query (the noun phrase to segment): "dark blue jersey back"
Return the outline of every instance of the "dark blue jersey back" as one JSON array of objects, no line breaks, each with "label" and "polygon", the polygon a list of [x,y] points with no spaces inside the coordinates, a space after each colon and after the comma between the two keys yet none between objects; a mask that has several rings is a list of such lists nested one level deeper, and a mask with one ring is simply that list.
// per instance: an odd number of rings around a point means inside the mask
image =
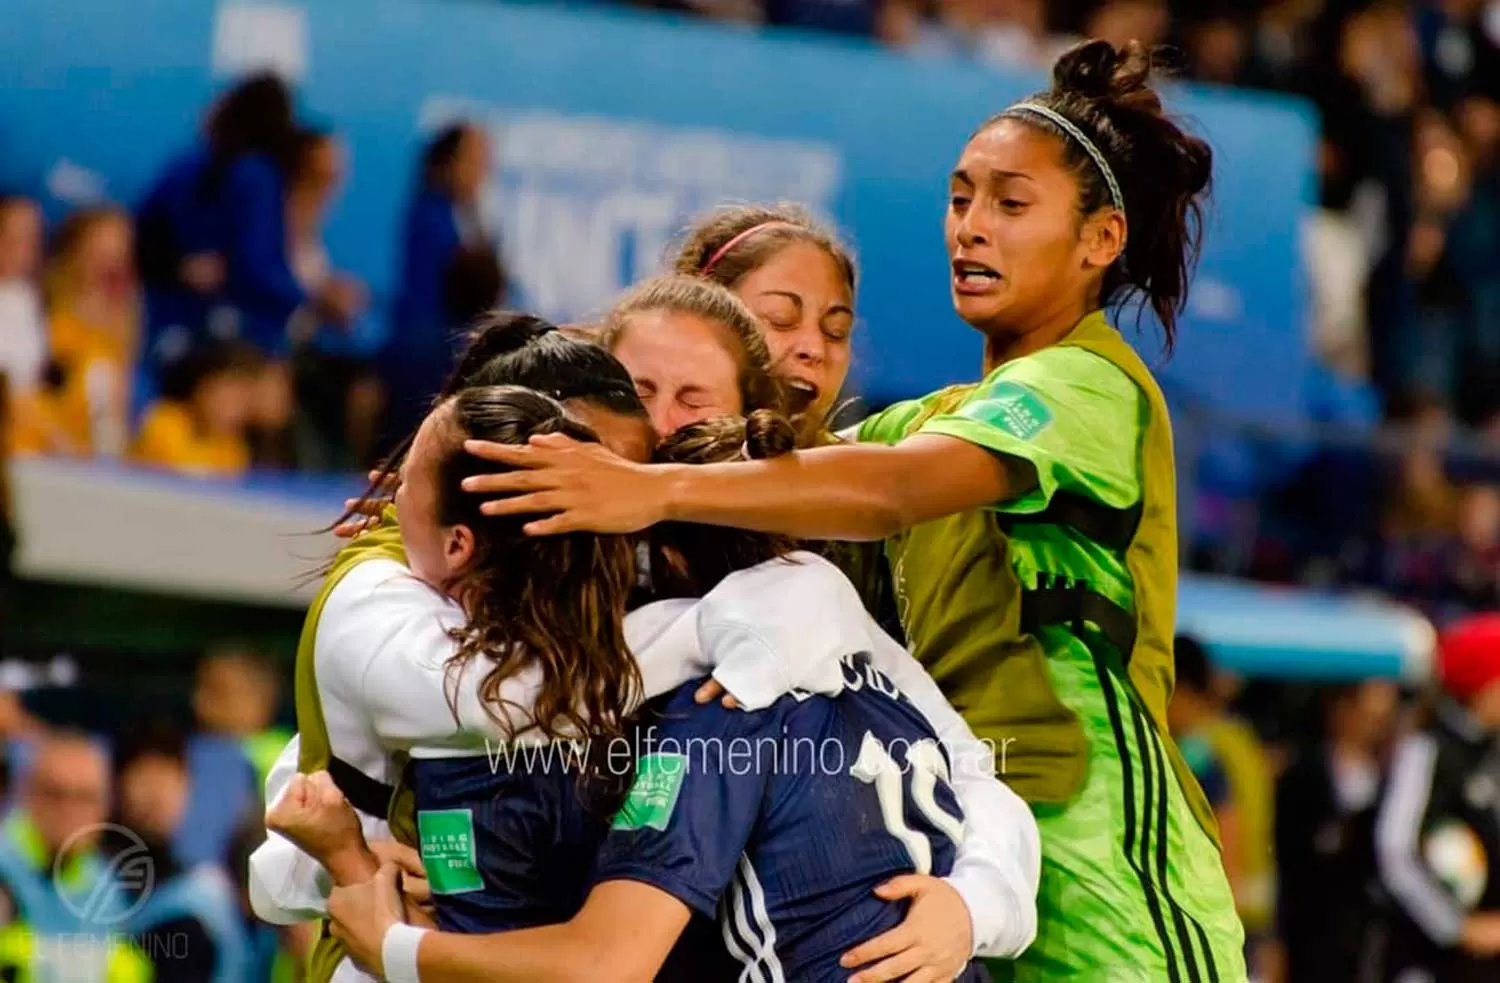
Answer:
[{"label": "dark blue jersey back", "polygon": [[441,929],[465,933],[491,932],[564,922],[577,913],[586,895],[596,851],[608,825],[609,807],[585,800],[579,772],[559,746],[518,749],[510,755],[412,760],[410,767],[423,859],[434,893],[435,918]]},{"label": "dark blue jersey back", "polygon": [[[585,899],[597,850],[606,832],[613,805],[607,784],[580,782],[583,763],[577,745],[551,745],[474,757],[413,760],[409,766],[424,862],[432,887],[436,921],[441,929],[469,934],[511,930],[563,922],[575,916]],[[696,915],[657,976],[658,983],[726,983],[737,974],[712,918]]]},{"label": "dark blue jersey back", "polygon": [[[787,696],[765,711],[750,713],[694,704],[695,682],[683,686],[659,703],[660,717],[639,739],[636,780],[599,853],[594,881],[626,879],[652,884],[680,899],[698,913],[718,916],[728,950],[744,967],[739,979],[764,983],[842,981],[852,974],[837,962],[845,951],[901,923],[907,904],[884,902],[872,891],[891,877],[914,872],[944,876],[951,870],[962,833],[962,813],[947,780],[947,759],[926,719],[862,655],[845,661],[846,690],[837,697]],[[962,981],[987,979],[976,963]]]}]

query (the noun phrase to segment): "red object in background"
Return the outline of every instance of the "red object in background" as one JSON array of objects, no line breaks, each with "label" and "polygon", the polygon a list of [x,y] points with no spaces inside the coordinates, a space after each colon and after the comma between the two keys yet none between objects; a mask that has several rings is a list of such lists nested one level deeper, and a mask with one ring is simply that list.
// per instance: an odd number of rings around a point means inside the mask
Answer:
[{"label": "red object in background", "polygon": [[1442,632],[1439,643],[1438,666],[1440,679],[1451,695],[1465,703],[1500,677],[1500,614],[1482,614],[1459,620]]}]

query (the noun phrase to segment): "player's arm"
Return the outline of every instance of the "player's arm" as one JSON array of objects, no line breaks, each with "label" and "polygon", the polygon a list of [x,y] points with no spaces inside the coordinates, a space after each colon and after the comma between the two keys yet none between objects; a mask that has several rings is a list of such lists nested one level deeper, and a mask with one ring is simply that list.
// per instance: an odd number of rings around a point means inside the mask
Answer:
[{"label": "player's arm", "polygon": [[[973,955],[989,958],[1015,958],[1031,944],[1037,931],[1036,897],[1039,889],[1041,857],[1039,829],[1027,804],[996,775],[996,748],[978,739],[923,666],[901,645],[870,621],[872,661],[924,715],[949,754],[951,787],[965,813],[965,836],[958,848],[953,870],[944,879],[964,901],[971,918]],[[852,953],[855,966],[888,949],[879,945]]]},{"label": "player's arm", "polygon": [[688,906],[660,889],[633,881],[609,881],[593,888],[579,913],[567,923],[502,933],[471,935],[415,929],[400,922],[394,869],[384,867],[374,881],[354,888],[337,888],[328,900],[334,936],[344,942],[357,962],[391,983],[558,983],[647,983],[654,978],[690,918]]},{"label": "player's arm", "polygon": [[529,523],[526,531],[537,534],[580,530],[632,532],[663,520],[699,522],[778,533],[804,539],[879,540],[922,522],[1016,497],[1031,487],[1031,467],[955,437],[919,434],[892,446],[861,444],[813,448],[768,460],[707,465],[640,465],[625,461],[599,446],[539,437],[525,446],[470,442],[466,446],[478,456],[512,465],[520,470],[474,476],[464,483],[469,492],[508,496],[484,504],[483,511],[491,515],[558,514]]}]

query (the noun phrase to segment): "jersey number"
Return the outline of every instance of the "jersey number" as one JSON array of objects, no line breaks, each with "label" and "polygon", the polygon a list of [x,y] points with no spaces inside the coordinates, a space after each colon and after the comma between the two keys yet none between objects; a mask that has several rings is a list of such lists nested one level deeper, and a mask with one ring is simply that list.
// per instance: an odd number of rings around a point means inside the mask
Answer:
[{"label": "jersey number", "polygon": [[[866,731],[858,758],[851,770],[851,776],[875,787],[885,829],[904,845],[918,874],[930,875],[932,864],[932,848],[927,836],[911,828],[905,821],[904,806],[906,800],[905,779],[901,768],[878,738]],[[928,823],[949,837],[957,847],[963,836],[963,823],[942,809],[937,802],[935,795],[938,779],[947,784],[949,777],[946,761],[937,744],[928,738],[909,745],[906,757],[911,776],[910,799]]]}]

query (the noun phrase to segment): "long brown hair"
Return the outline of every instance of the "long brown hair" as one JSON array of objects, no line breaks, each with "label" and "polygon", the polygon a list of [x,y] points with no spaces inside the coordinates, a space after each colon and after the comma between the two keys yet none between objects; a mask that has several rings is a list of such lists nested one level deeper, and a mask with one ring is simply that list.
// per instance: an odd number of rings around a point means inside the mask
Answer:
[{"label": "long brown hair", "polygon": [[[669,522],[651,528],[652,587],[657,597],[702,597],[729,574],[790,553],[798,547],[796,541],[788,537],[712,525]],[[793,452],[798,434],[787,418],[769,410],[757,410],[745,418],[723,416],[685,426],[660,443],[653,459],[659,463],[704,464],[771,458]]]},{"label": "long brown hair", "polygon": [[551,740],[622,737],[627,716],[641,698],[643,682],[622,630],[627,601],[635,580],[634,540],[622,536],[579,533],[541,537],[527,536],[521,528],[530,517],[491,517],[478,511],[482,499],[461,489],[463,480],[473,475],[511,470],[507,466],[485,461],[463,450],[465,438],[520,445],[536,434],[562,433],[581,441],[597,442],[594,432],[569,418],[559,401],[516,385],[466,388],[440,406],[442,451],[437,465],[438,521],[443,526],[465,525],[474,533],[474,558],[447,588],[464,601],[468,622],[451,633],[459,648],[447,664],[450,706],[456,707],[457,679],[469,665],[483,659],[488,666],[479,693],[487,711],[512,740],[519,728],[504,726],[505,707],[527,711],[500,696],[502,685],[531,664],[540,668],[541,686],[528,713],[534,727]]},{"label": "long brown hair", "polygon": [[782,411],[785,407],[785,389],[773,374],[770,354],[756,318],[739,298],[726,288],[704,279],[680,275],[665,275],[643,281],[625,293],[610,310],[599,332],[599,341],[610,353],[615,350],[637,315],[660,312],[692,315],[716,326],[738,368],[738,382],[744,413],[764,409]]}]

